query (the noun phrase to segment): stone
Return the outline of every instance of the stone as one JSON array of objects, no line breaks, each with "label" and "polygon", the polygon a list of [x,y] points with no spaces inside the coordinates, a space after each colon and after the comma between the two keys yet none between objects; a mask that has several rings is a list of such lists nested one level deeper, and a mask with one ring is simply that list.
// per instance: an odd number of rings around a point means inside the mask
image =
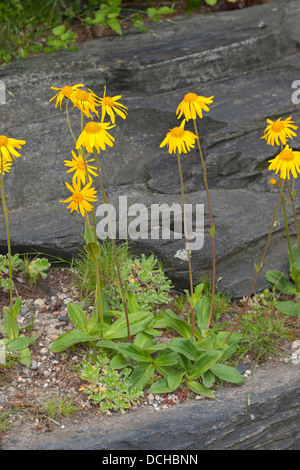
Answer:
[{"label": "stone", "polygon": [[[159,146],[169,129],[179,123],[174,112],[185,93],[191,90],[202,96],[214,96],[214,103],[199,125],[199,134],[205,158],[215,226],[217,287],[236,299],[247,295],[266,240],[278,193],[269,183],[268,161],[276,155],[276,149],[267,145],[262,138],[267,119],[292,116],[298,125],[300,121],[300,106],[292,102],[293,84],[300,66],[299,39],[296,33],[300,17],[299,3],[295,1],[274,0],[265,5],[211,15],[185,17],[163,25],[154,25],[155,36],[148,32],[138,36],[130,31],[119,37],[104,38],[82,44],[77,52],[59,52],[52,55],[41,55],[0,68],[0,79],[6,83],[7,103],[1,107],[2,120],[0,133],[28,141],[5,180],[13,252],[37,251],[70,260],[82,247],[81,217],[73,216],[59,200],[68,197],[69,192],[63,183],[68,180],[63,161],[71,158],[73,142],[68,130],[65,112],[55,108],[49,100],[56,92],[49,87],[83,83],[101,97],[105,84],[110,95],[121,94],[123,103],[129,108],[127,120],[118,119],[116,128],[111,130],[116,140],[113,148],[99,154],[103,180],[110,201],[115,204],[121,194],[127,196],[129,202],[138,201],[147,205],[180,202],[181,198],[176,158]],[[208,211],[199,156],[195,149],[182,157],[182,164],[186,201],[193,204],[204,204],[205,227],[203,248],[192,253],[193,279],[199,283],[204,276],[211,280],[211,244],[208,220]],[[184,240],[155,240],[149,239],[133,241],[133,247],[139,253],[155,253],[166,266],[166,271],[177,289],[182,290],[189,287],[188,267],[184,254]],[[265,278],[266,271],[274,269],[288,273],[288,259],[282,210],[278,216],[266,257],[255,286],[254,293],[269,286]],[[7,253],[4,219],[0,217],[0,252]],[[70,112],[73,129],[78,136],[81,126],[77,109]],[[292,212],[288,206],[288,218],[292,241],[296,240]],[[294,149],[299,147],[299,137],[293,140]],[[298,194],[295,208],[299,213],[300,203]],[[192,130],[192,123],[186,123],[186,129]]]}]

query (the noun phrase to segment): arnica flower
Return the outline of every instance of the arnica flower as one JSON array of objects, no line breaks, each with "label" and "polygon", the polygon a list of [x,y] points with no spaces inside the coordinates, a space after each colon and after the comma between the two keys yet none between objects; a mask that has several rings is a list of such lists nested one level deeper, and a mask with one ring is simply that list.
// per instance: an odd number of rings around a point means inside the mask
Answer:
[{"label": "arnica flower", "polygon": [[88,92],[84,90],[78,90],[69,96],[73,104],[73,106],[79,108],[88,118],[92,117],[90,113],[90,112],[94,113],[99,117],[98,111],[96,110],[95,106],[99,105],[96,101],[101,99],[90,90]]},{"label": "arnica flower", "polygon": [[61,105],[64,98],[69,99],[70,99],[72,94],[77,91],[77,89],[85,86],[82,84],[76,84],[78,85],[70,86],[65,86],[61,88],[53,87],[51,87],[51,89],[58,90],[60,91],[53,97],[48,101],[50,102],[56,98],[56,102],[55,107],[56,109],[59,102],[60,106],[60,110],[62,110]]},{"label": "arnica flower", "polygon": [[187,122],[190,119],[196,119],[197,115],[201,118],[203,117],[202,110],[209,112],[209,108],[207,105],[212,104],[214,96],[208,97],[199,96],[194,93],[187,93],[184,97],[183,101],[179,105],[175,113],[178,114],[178,119],[180,119],[183,114]]},{"label": "arnica flower", "polygon": [[3,135],[0,135],[0,154],[1,152],[4,159],[4,161],[8,161],[12,162],[12,156],[15,160],[15,157],[20,157],[21,155],[14,149],[21,149],[22,145],[26,144],[26,141],[22,140],[18,140],[11,138],[9,138]]},{"label": "arnica flower", "polygon": [[287,138],[293,138],[297,134],[292,130],[296,130],[299,126],[293,125],[294,121],[291,121],[291,117],[288,118],[282,121],[280,117],[278,120],[274,121],[267,119],[268,126],[266,128],[264,134],[261,138],[266,140],[268,145],[274,146],[275,144],[279,146],[281,142],[285,146]]},{"label": "arnica flower", "polygon": [[78,213],[79,211],[84,218],[85,212],[89,212],[94,208],[90,202],[95,202],[97,199],[96,194],[96,190],[93,188],[91,188],[92,181],[89,182],[85,187],[81,189],[81,184],[73,179],[73,184],[74,188],[67,183],[65,183],[68,189],[72,192],[72,196],[65,200],[60,200],[60,202],[66,203],[71,202],[66,208],[71,209],[71,214],[75,209]]},{"label": "arnica flower", "polygon": [[106,87],[104,87],[104,93],[103,98],[100,98],[100,102],[102,107],[102,112],[101,119],[102,123],[107,112],[113,124],[115,123],[115,116],[114,112],[124,119],[126,119],[127,112],[126,111],[128,108],[123,105],[122,104],[117,102],[122,96],[121,95],[117,95],[113,97],[107,96],[106,95]]},{"label": "arnica flower", "polygon": [[194,148],[195,141],[198,137],[193,133],[189,131],[184,130],[185,120],[183,120],[180,126],[172,128],[167,134],[166,137],[160,145],[160,147],[167,145],[169,150],[168,150],[170,154],[178,152],[179,154],[183,153],[187,153],[192,148]]},{"label": "arnica flower", "polygon": [[0,157],[0,174],[7,172],[9,172],[11,168],[12,163],[11,162],[3,161],[3,169],[2,171],[1,159]]},{"label": "arnica flower", "polygon": [[290,171],[295,179],[297,176],[297,172],[300,173],[300,152],[291,150],[287,144],[285,147],[273,160],[269,160],[270,164],[269,166],[269,170],[276,170],[276,175],[280,170],[280,178],[285,179],[287,178],[290,179]]},{"label": "arnica flower", "polygon": [[[86,170],[84,162],[84,160],[81,154],[78,155],[77,156],[73,150],[71,150],[73,158],[72,160],[66,160],[64,161],[65,165],[66,166],[71,168],[66,172],[69,173],[74,171],[73,179],[84,184],[86,184],[87,180]],[[89,165],[88,163],[94,161],[94,159],[89,159],[91,160],[86,160],[86,164],[87,170],[89,174],[89,182],[92,179],[90,175],[97,176],[98,174],[94,171],[92,170],[97,170],[97,168]]]},{"label": "arnica flower", "polygon": [[83,131],[80,135],[77,141],[76,146],[76,150],[84,146],[89,153],[93,152],[93,148],[97,149],[98,153],[100,152],[99,147],[102,150],[106,150],[106,145],[112,147],[115,140],[106,130],[116,126],[108,123],[99,123],[91,121],[86,124]]}]

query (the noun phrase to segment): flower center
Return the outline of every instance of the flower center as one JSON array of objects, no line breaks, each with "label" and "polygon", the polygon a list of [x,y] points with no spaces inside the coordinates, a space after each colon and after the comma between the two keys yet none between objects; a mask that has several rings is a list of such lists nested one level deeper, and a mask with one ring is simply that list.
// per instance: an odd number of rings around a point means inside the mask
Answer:
[{"label": "flower center", "polygon": [[110,97],[104,97],[103,100],[103,104],[106,106],[112,107],[114,106],[114,102],[112,98]]},{"label": "flower center", "polygon": [[280,154],[280,159],[286,161],[290,161],[294,159],[294,155],[292,150],[283,150]]},{"label": "flower center", "polygon": [[0,135],[0,147],[3,147],[1,146],[6,147],[8,144],[8,138],[6,136]]},{"label": "flower center", "polygon": [[74,192],[72,198],[75,203],[81,203],[84,198],[82,194],[80,193],[78,193]]},{"label": "flower center", "polygon": [[278,133],[283,130],[285,126],[284,124],[285,123],[281,121],[277,121],[272,124],[272,130],[277,133]]},{"label": "flower center", "polygon": [[184,101],[187,102],[192,102],[196,100],[197,98],[197,94],[193,93],[187,93],[184,97]]},{"label": "flower center", "polygon": [[86,133],[91,134],[95,134],[101,132],[102,129],[100,124],[95,122],[90,122],[86,124],[85,129]]},{"label": "flower center", "polygon": [[89,93],[83,90],[78,90],[75,95],[75,99],[78,101],[89,101],[90,97]]},{"label": "flower center", "polygon": [[84,162],[83,160],[79,160],[77,163],[77,167],[80,171],[84,171],[85,169]]},{"label": "flower center", "polygon": [[185,132],[181,127],[176,127],[172,129],[171,128],[171,133],[172,137],[177,138],[182,138]]},{"label": "flower center", "polygon": [[61,89],[61,93],[66,97],[68,98],[72,93],[73,92],[72,87],[68,86],[66,86]]}]

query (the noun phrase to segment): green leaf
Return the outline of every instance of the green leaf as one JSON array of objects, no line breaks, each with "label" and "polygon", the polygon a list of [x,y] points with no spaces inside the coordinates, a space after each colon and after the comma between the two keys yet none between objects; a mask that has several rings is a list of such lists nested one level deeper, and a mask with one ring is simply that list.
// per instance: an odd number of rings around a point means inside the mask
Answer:
[{"label": "green leaf", "polygon": [[300,304],[299,302],[295,303],[291,301],[277,301],[279,302],[275,302],[275,307],[282,313],[286,315],[298,317],[300,317]]},{"label": "green leaf", "polygon": [[216,5],[218,0],[205,0],[206,4],[210,6],[212,6]]},{"label": "green leaf", "polygon": [[128,356],[135,360],[135,361],[145,363],[149,363],[153,362],[153,359],[151,355],[139,347],[134,344],[126,343],[122,343],[117,345],[117,349],[119,352]]},{"label": "green leaf", "polygon": [[181,369],[173,370],[169,373],[167,375],[166,380],[167,378],[167,383],[169,387],[172,391],[176,390],[180,385],[182,381],[185,372],[184,370],[180,368]]},{"label": "green leaf", "polygon": [[265,276],[269,283],[274,286],[275,289],[278,290],[283,293],[289,295],[289,294],[293,294],[297,291],[296,290],[292,283],[290,282],[285,274],[275,270],[271,271],[268,271]]},{"label": "green leaf", "polygon": [[163,378],[152,384],[149,390],[149,393],[159,394],[162,393],[171,393],[173,390],[169,386],[166,378]]},{"label": "green leaf", "polygon": [[19,327],[16,319],[12,319],[10,314],[10,310],[7,306],[3,307],[4,324],[4,328],[5,332],[10,339],[13,339],[13,335],[15,335],[15,337],[18,337],[19,333]]},{"label": "green leaf", "polygon": [[22,299],[21,297],[17,297],[14,305],[13,306],[13,318],[15,319],[17,316],[20,310],[22,303]]},{"label": "green leaf", "polygon": [[[151,322],[153,318],[153,314],[150,312],[138,312],[136,313],[128,314],[130,327],[130,334],[135,335],[145,329]],[[127,327],[126,318],[122,317],[117,320],[106,330],[105,330],[103,335],[105,339],[119,339],[127,337]]]},{"label": "green leaf", "polygon": [[146,350],[154,345],[156,345],[155,341],[154,341],[152,336],[144,332],[141,332],[136,335],[134,342],[134,344],[142,349]]},{"label": "green leaf", "polygon": [[62,25],[58,26],[52,29],[52,33],[56,36],[61,36],[65,31],[65,25]]},{"label": "green leaf", "polygon": [[135,367],[132,373],[129,378],[129,388],[130,390],[139,388],[143,389],[150,383],[153,378],[155,370],[154,365],[152,364],[143,364],[136,367]]},{"label": "green leaf", "polygon": [[92,241],[90,241],[85,247],[85,249],[88,255],[88,258],[93,261],[95,261],[99,259],[100,255],[100,248],[98,244]]},{"label": "green leaf", "polygon": [[53,343],[50,350],[51,352],[56,353],[63,351],[76,344],[89,341],[91,342],[99,339],[99,335],[94,336],[80,330],[72,330],[72,331],[64,333],[57,338]]},{"label": "green leaf", "polygon": [[121,368],[132,366],[132,364],[126,359],[124,357],[120,352],[119,354],[117,354],[111,359],[110,363],[110,367],[113,369],[123,369]]},{"label": "green leaf", "polygon": [[13,339],[12,339],[6,343],[6,349],[10,351],[19,351],[23,349],[28,347],[28,346],[32,341],[30,337],[20,336],[20,337]]},{"label": "green leaf", "polygon": [[191,390],[196,393],[203,396],[214,399],[215,397],[214,393],[208,388],[198,382],[194,381],[186,381],[187,385],[190,389]]},{"label": "green leaf", "polygon": [[127,296],[127,302],[128,308],[130,313],[135,313],[139,311],[140,309],[138,305],[137,299],[133,293],[129,293]]},{"label": "green leaf", "polygon": [[202,377],[203,383],[205,387],[210,388],[214,384],[215,380],[215,376],[209,370],[205,372]]},{"label": "green leaf", "polygon": [[190,379],[198,379],[202,374],[208,370],[219,360],[223,353],[223,351],[216,350],[212,350],[202,354],[200,358],[196,361],[187,373]]},{"label": "green leaf", "polygon": [[154,364],[156,365],[165,366],[171,366],[177,364],[178,364],[178,358],[177,354],[172,351],[168,349],[164,349],[158,353],[154,360]]},{"label": "green leaf", "polygon": [[211,366],[210,370],[213,374],[219,378],[228,382],[235,383],[239,384],[244,382],[244,379],[242,375],[234,368],[230,366],[223,364],[216,364],[212,366]]},{"label": "green leaf", "polygon": [[70,302],[67,305],[69,317],[73,324],[75,328],[78,328],[82,330],[87,332],[87,319],[85,313],[80,306],[74,303]]},{"label": "green leaf", "polygon": [[108,19],[107,22],[108,26],[117,33],[117,34],[122,35],[122,30],[120,25],[117,19],[115,18],[111,18],[113,19]]},{"label": "green leaf", "polygon": [[19,351],[19,357],[18,359],[20,363],[29,368],[31,363],[31,355],[30,351],[28,347],[25,348]]},{"label": "green leaf", "polygon": [[191,338],[192,336],[192,328],[190,324],[185,321],[181,319],[178,318],[173,312],[168,309],[168,310],[165,311],[165,321],[166,325],[176,330],[182,337],[187,338]]},{"label": "green leaf", "polygon": [[193,339],[187,338],[175,338],[170,341],[168,346],[172,350],[182,354],[188,358],[188,359],[195,360],[199,358],[200,353],[193,341]]},{"label": "green leaf", "polygon": [[207,325],[209,316],[210,307],[210,303],[209,299],[205,296],[203,296],[197,303],[195,309],[196,318],[198,325],[203,324]]}]

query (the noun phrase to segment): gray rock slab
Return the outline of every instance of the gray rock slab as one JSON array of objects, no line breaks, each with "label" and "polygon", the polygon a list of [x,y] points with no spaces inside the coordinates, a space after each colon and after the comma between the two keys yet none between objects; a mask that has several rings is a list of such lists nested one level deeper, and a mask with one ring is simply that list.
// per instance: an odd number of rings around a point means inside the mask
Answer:
[{"label": "gray rock slab", "polygon": [[133,455],[138,455],[134,451],[144,451],[141,458],[152,451],[233,450],[300,450],[300,398],[299,389],[300,367],[290,364],[269,364],[258,368],[252,377],[245,380],[245,384],[218,390],[214,399],[189,400],[180,405],[156,411],[151,407],[136,409],[124,415],[117,415],[98,417],[81,424],[66,424],[64,429],[55,426],[51,433],[41,435],[21,430],[2,443],[2,450],[90,450],[113,451],[133,451]]},{"label": "gray rock slab", "polygon": [[[77,52],[61,52],[50,55],[41,55],[0,68],[0,79],[6,83],[6,105],[1,106],[1,134],[28,141],[5,181],[13,250],[20,252],[32,249],[63,257],[71,257],[82,248],[80,217],[71,217],[65,206],[58,201],[70,196],[64,181],[69,181],[63,161],[70,158],[74,145],[68,129],[65,112],[54,108],[54,103],[48,101],[56,92],[49,87],[83,83],[101,97],[105,84],[110,95],[122,94],[122,101],[128,108],[127,120],[117,120],[117,126],[110,131],[116,140],[114,147],[100,154],[102,177],[110,198],[126,193],[141,201],[147,195],[147,208],[153,203],[180,200],[180,190],[177,159],[158,147],[169,129],[179,123],[174,112],[186,92],[193,91],[200,95],[215,97],[209,113],[199,123],[199,133],[205,158],[216,226],[217,284],[234,298],[246,295],[252,280],[254,264],[258,262],[268,231],[276,201],[276,191],[269,183],[268,161],[276,155],[276,149],[267,145],[261,138],[268,118],[293,116],[296,123],[300,123],[300,107],[292,102],[292,83],[297,80],[300,63],[296,31],[300,16],[299,2],[274,0],[269,4],[217,14],[186,17],[164,25],[154,25],[154,32],[140,35],[130,31],[122,37],[105,38],[82,44]],[[195,203],[203,203],[205,212],[205,240],[203,248],[192,255],[195,281],[211,274],[211,242],[207,224],[208,211],[199,156],[196,149],[181,158],[186,198]],[[188,286],[188,268],[175,255],[184,245],[182,240],[153,240],[135,240],[135,248],[142,252],[154,252],[166,263],[166,268],[174,283],[180,289]],[[288,270],[287,248],[281,214],[278,219],[264,265],[269,269]],[[78,110],[69,112],[75,136],[80,134],[80,120]],[[0,252],[6,253],[6,236],[3,215],[0,219]],[[267,286],[263,270],[254,289],[259,290]],[[300,141],[298,137],[293,140],[293,148],[300,149]],[[288,206],[289,223],[293,233],[292,212]],[[192,124],[187,122],[186,129],[192,130]],[[299,212],[299,198],[295,204]]]}]

